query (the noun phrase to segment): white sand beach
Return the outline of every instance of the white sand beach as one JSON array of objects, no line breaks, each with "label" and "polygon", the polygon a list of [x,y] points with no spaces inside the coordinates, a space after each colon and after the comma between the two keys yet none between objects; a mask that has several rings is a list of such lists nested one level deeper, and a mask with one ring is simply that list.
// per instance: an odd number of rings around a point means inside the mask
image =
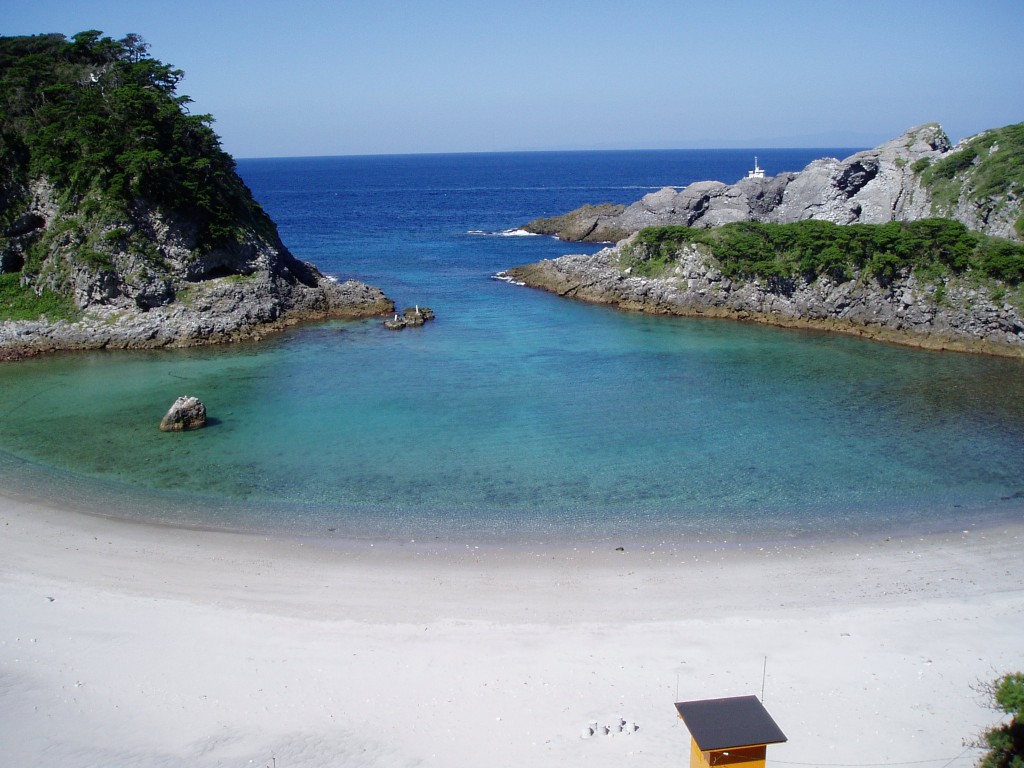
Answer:
[{"label": "white sand beach", "polygon": [[[22,766],[480,766],[686,766],[689,735],[673,709],[673,701],[761,693],[764,672],[764,703],[790,740],[769,749],[769,764],[855,766],[913,763],[938,768],[972,765],[979,753],[963,745],[998,717],[971,686],[1024,665],[1024,527],[1010,526],[946,535],[765,547],[706,544],[689,548],[599,546],[527,551],[350,542],[342,545],[157,527],[73,514],[24,500],[0,499],[0,743],[6,764]],[[581,738],[587,723],[616,724],[624,720],[636,725],[629,734]]]}]

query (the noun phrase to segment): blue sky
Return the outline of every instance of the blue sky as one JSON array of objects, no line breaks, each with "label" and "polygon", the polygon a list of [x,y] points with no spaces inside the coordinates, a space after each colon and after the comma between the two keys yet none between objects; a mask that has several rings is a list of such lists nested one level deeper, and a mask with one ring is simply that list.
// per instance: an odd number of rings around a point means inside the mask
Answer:
[{"label": "blue sky", "polygon": [[213,114],[226,150],[238,157],[519,150],[875,145],[918,123],[938,121],[955,141],[984,129],[1024,121],[1024,0],[885,0],[759,0],[594,0],[394,2],[390,0],[160,0],[34,0],[4,5],[0,33],[7,35],[98,29],[113,37],[138,32],[151,44],[151,55],[186,71],[179,91],[194,98],[193,111]]}]

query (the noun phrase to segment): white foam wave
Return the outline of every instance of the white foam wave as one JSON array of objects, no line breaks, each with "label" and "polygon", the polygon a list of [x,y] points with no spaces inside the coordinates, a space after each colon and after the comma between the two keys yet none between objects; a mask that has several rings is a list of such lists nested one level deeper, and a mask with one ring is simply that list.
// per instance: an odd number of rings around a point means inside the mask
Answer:
[{"label": "white foam wave", "polygon": [[523,229],[516,228],[499,231],[469,230],[466,234],[477,236],[515,237],[529,237],[540,236],[536,233],[529,232]]},{"label": "white foam wave", "polygon": [[504,271],[501,271],[491,276],[491,278],[505,282],[511,285],[521,286],[525,286],[524,282],[515,279]]}]

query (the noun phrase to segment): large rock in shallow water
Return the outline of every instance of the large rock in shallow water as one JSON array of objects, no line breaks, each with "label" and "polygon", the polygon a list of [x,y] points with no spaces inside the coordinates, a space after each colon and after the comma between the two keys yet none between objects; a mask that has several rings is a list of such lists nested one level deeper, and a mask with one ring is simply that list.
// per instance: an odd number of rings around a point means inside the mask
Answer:
[{"label": "large rock in shallow water", "polygon": [[159,427],[163,432],[194,430],[205,426],[207,418],[205,405],[194,396],[180,396],[176,400],[162,420]]}]

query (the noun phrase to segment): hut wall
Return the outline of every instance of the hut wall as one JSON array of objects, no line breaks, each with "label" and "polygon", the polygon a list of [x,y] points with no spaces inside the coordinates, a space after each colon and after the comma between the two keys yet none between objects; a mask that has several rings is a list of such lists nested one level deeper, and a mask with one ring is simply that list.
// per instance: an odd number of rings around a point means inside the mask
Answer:
[{"label": "hut wall", "polygon": [[695,741],[691,741],[691,753],[690,768],[717,768],[723,766],[741,766],[741,768],[765,768],[767,745],[759,745],[704,752],[700,750]]}]

